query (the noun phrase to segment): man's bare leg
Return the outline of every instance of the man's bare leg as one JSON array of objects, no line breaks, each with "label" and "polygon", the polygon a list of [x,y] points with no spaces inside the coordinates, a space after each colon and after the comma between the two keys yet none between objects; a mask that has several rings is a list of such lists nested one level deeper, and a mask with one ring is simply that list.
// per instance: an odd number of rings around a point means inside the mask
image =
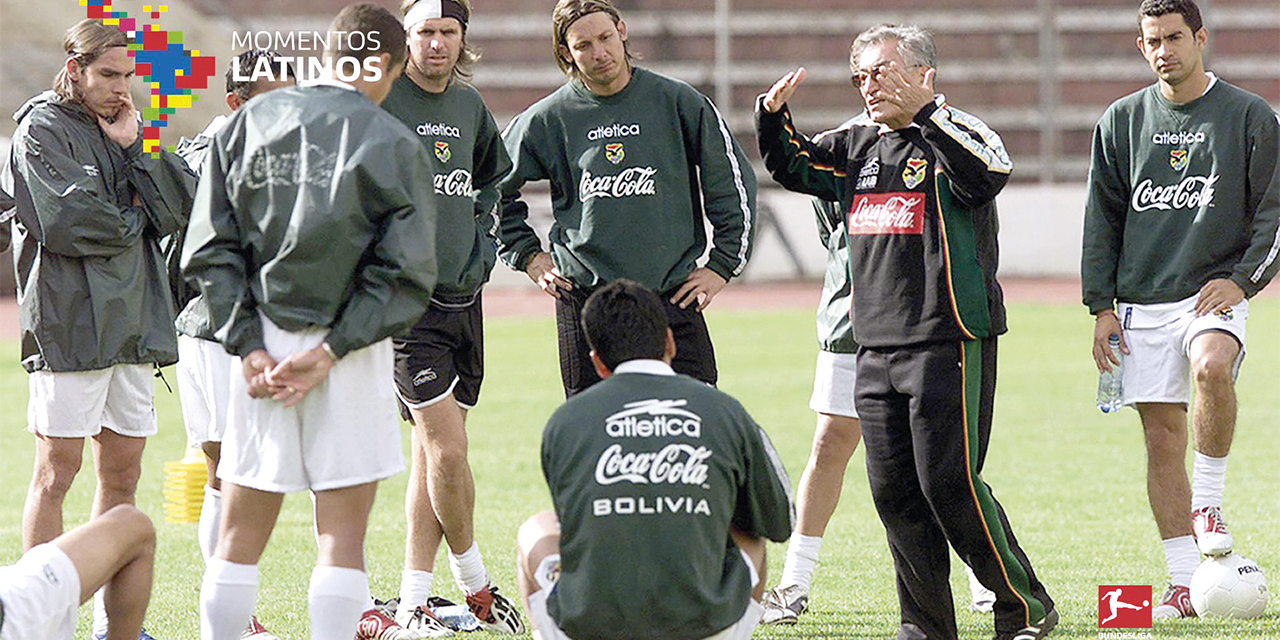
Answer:
[{"label": "man's bare leg", "polygon": [[52,437],[36,434],[33,471],[24,507],[22,524],[23,550],[28,550],[35,546],[52,540],[63,533],[63,502],[81,466],[83,451],[84,438],[66,438]]},{"label": "man's bare leg", "polygon": [[109,622],[106,640],[136,640],[139,636],[151,592],[155,546],[155,531],[148,517],[131,505],[120,505],[109,510],[84,525],[56,538],[53,543],[71,559],[80,577],[82,603],[88,600],[101,588],[105,588],[105,607]]},{"label": "man's bare leg", "polygon": [[357,626],[370,601],[367,576],[364,570],[364,543],[370,511],[374,501],[377,486],[376,482],[315,493],[315,511],[318,548],[316,566],[312,574],[308,591],[308,597],[313,640],[349,640],[356,636]]},{"label": "man's bare leg", "polygon": [[[432,481],[433,459],[446,458],[445,466],[452,465],[452,471],[444,470],[442,474],[459,473],[457,458],[439,450],[444,446],[455,450],[460,446],[463,453],[462,466],[465,471],[459,487],[463,492],[453,500],[469,500],[461,509],[445,504],[446,519],[459,518],[465,519],[463,530],[455,535],[464,536],[466,545],[459,553],[469,548],[473,539],[471,520],[474,508],[474,483],[466,457],[465,410],[458,406],[451,394],[433,405],[410,411],[413,418],[410,477],[405,500],[407,523],[404,572],[401,581],[399,617],[409,616],[416,607],[425,604],[430,593],[434,563],[441,540],[447,536],[431,492]],[[430,438],[444,436],[444,442],[432,442]],[[453,538],[448,538],[452,550]]]},{"label": "man's bare leg", "polygon": [[1195,446],[1191,492],[1192,524],[1200,552],[1210,555],[1223,555],[1233,550],[1233,541],[1222,515],[1227,459],[1233,439],[1237,414],[1237,406],[1233,372],[1242,347],[1233,336],[1222,331],[1207,331],[1196,336],[1192,341],[1188,352],[1195,388],[1192,415],[1192,430]]}]

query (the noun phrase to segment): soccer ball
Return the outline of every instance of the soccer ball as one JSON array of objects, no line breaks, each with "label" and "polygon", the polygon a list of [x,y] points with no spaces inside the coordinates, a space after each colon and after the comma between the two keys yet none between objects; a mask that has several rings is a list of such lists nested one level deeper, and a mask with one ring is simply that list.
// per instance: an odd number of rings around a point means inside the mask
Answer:
[{"label": "soccer ball", "polygon": [[1258,617],[1264,612],[1268,599],[1268,590],[1264,573],[1255,562],[1237,554],[1230,554],[1226,556],[1208,558],[1195,571],[1190,584],[1190,597],[1192,606],[1200,617],[1221,617],[1245,619]]}]

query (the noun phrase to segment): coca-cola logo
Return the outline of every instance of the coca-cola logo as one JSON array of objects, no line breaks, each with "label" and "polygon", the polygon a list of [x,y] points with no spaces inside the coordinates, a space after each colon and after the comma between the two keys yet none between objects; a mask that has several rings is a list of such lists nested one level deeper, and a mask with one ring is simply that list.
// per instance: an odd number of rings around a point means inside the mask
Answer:
[{"label": "coca-cola logo", "polygon": [[1178,183],[1170,185],[1155,185],[1151,179],[1144,179],[1132,193],[1131,207],[1136,213],[1155,209],[1165,211],[1185,209],[1198,209],[1211,204],[1215,191],[1214,186],[1219,178],[1218,174],[1210,176],[1188,176]]},{"label": "coca-cola logo", "polygon": [[600,197],[616,198],[636,196],[656,196],[656,186],[653,178],[658,171],[651,167],[630,167],[615,175],[594,176],[590,171],[584,171],[580,183],[580,200],[584,202],[590,199]]},{"label": "coca-cola logo", "polygon": [[708,477],[709,466],[706,462],[712,455],[711,450],[704,446],[695,447],[691,445],[672,443],[655,452],[624,452],[621,444],[613,444],[606,448],[599,457],[595,471],[595,481],[601,485],[610,485],[623,482],[645,485],[658,484],[685,485],[704,485]]},{"label": "coca-cola logo", "polygon": [[472,197],[472,177],[469,171],[459,168],[445,174],[438,173],[433,176],[435,194],[453,197]]},{"label": "coca-cola logo", "polygon": [[925,207],[925,195],[920,193],[883,193],[879,194],[861,194],[856,196],[847,217],[846,225],[849,235],[869,235],[902,234],[919,235],[923,233],[923,222]]},{"label": "coca-cola logo", "polygon": [[655,437],[664,438],[676,436],[700,438],[702,422],[699,415],[682,408],[688,404],[687,400],[667,400],[651,399],[625,404],[622,410],[605,418],[605,433],[613,438],[630,437]]}]

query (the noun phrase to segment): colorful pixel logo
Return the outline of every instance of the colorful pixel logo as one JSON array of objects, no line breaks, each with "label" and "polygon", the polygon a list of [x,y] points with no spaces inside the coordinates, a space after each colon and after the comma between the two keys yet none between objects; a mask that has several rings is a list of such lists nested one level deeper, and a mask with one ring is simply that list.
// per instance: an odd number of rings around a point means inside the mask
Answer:
[{"label": "colorful pixel logo", "polygon": [[[101,20],[106,26],[115,26],[130,38],[129,55],[135,59],[136,74],[150,86],[150,104],[140,108],[144,151],[158,156],[160,129],[168,126],[168,118],[179,109],[190,108],[199,95],[193,94],[192,89],[206,89],[216,69],[216,62],[213,56],[201,56],[198,50],[190,51],[183,48],[183,32],[162,30],[155,24],[141,24],[125,12],[113,10],[112,0],[80,0],[80,5],[87,7],[87,18]],[[153,20],[159,20],[160,14],[168,11],[168,5],[144,5],[143,10]]]}]

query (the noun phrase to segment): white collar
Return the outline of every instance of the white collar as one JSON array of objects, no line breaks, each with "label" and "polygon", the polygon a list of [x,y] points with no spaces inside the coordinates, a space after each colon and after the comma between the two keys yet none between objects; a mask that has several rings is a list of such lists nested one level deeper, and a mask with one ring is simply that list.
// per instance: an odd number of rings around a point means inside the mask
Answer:
[{"label": "white collar", "polygon": [[298,87],[325,86],[330,86],[347,89],[353,91],[360,92],[352,85],[332,77],[326,77],[322,76],[314,79],[298,83]]},{"label": "white collar", "polygon": [[204,137],[211,138],[226,125],[229,119],[226,115],[218,115],[210,121],[204,130],[198,135]]},{"label": "white collar", "polygon": [[620,363],[613,370],[613,374],[636,373],[655,375],[675,375],[674,371],[669,364],[661,360],[647,359],[635,359]]},{"label": "white collar", "polygon": [[1211,72],[1206,72],[1207,77],[1208,76],[1209,80],[1203,93],[1202,92],[1202,96],[1208,93],[1214,86],[1218,80],[1215,74]]}]

